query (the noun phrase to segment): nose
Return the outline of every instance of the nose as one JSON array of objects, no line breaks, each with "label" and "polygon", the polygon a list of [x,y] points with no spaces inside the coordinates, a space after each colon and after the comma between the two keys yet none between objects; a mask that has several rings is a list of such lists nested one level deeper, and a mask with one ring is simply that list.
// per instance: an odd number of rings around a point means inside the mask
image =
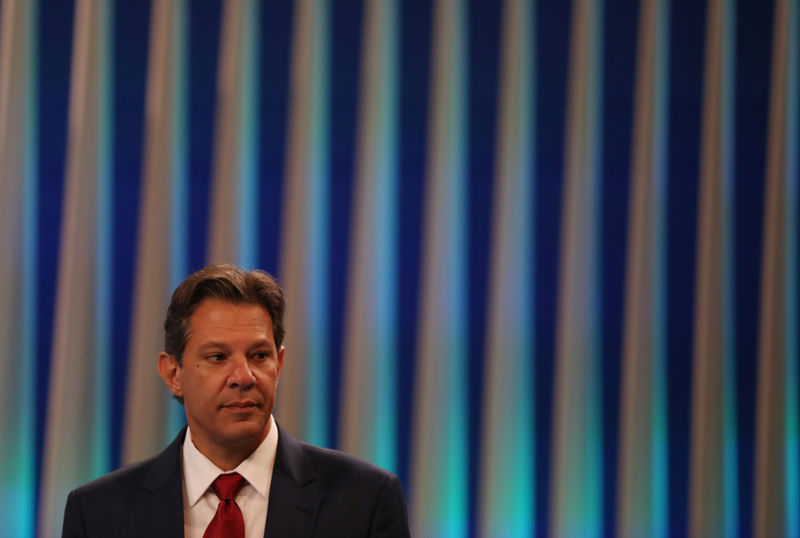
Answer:
[{"label": "nose", "polygon": [[230,385],[247,388],[255,383],[255,376],[254,376],[247,358],[243,356],[237,356],[232,358],[231,363],[231,370],[228,379]]}]

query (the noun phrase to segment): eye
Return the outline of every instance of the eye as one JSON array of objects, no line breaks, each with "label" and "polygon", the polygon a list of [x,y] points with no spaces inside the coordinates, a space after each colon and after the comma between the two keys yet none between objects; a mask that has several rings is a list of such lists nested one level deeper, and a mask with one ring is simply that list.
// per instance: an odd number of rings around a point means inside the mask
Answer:
[{"label": "eye", "polygon": [[255,360],[260,361],[266,361],[270,356],[270,352],[268,351],[259,351],[255,353],[254,352],[253,356]]},{"label": "eye", "polygon": [[225,360],[225,355],[221,353],[213,353],[215,354],[211,354],[206,357],[209,361],[214,362],[221,362]]}]

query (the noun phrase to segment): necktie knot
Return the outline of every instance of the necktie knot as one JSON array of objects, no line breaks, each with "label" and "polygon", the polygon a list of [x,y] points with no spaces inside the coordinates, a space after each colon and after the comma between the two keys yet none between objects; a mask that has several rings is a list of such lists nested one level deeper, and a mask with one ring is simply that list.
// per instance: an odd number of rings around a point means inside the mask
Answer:
[{"label": "necktie knot", "polygon": [[239,489],[243,486],[245,481],[244,477],[237,473],[231,473],[229,474],[223,474],[218,476],[213,483],[212,487],[220,500],[233,500],[235,497]]}]

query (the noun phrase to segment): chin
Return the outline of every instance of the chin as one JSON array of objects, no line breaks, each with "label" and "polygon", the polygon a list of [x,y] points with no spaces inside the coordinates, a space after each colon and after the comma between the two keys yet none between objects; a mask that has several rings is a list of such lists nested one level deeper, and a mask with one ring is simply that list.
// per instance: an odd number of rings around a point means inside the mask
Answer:
[{"label": "chin", "polygon": [[261,441],[266,435],[268,421],[257,420],[259,421],[244,421],[229,425],[226,429],[226,437],[235,444],[248,444],[257,441]]}]

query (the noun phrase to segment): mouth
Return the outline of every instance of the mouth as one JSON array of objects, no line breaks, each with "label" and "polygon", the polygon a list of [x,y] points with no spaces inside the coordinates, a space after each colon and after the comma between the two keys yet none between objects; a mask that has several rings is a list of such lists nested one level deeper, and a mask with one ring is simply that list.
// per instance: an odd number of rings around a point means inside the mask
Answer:
[{"label": "mouth", "polygon": [[231,402],[222,406],[222,407],[231,409],[236,410],[243,410],[256,408],[260,408],[261,406],[255,402],[247,400],[249,401],[237,401]]}]

